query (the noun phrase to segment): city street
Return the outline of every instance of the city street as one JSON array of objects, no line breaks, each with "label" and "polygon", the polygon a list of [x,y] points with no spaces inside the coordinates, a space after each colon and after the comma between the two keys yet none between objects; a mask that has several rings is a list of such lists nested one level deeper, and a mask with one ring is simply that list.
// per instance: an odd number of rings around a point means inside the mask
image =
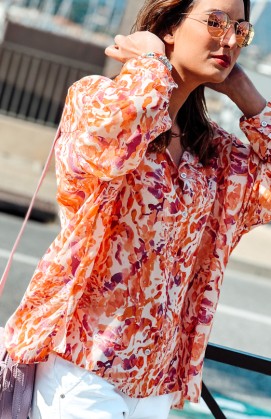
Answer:
[{"label": "city street", "polygon": [[[271,307],[270,303],[271,283],[271,278],[258,277],[237,271],[227,271],[213,330],[210,342],[271,358]],[[24,291],[38,261],[59,230],[58,224],[43,224],[30,221],[14,259],[5,291],[1,300],[0,315],[0,324],[3,325],[18,303]],[[205,368],[205,379],[207,386],[213,389],[219,394],[223,393],[230,398],[238,398],[244,402],[253,402],[254,406],[263,408],[271,411],[271,379],[267,377],[208,361]],[[14,240],[22,222],[22,219],[4,214],[0,214],[0,268],[2,272]],[[197,412],[194,417],[191,412],[186,418],[201,417]],[[174,412],[170,417],[175,417]]]}]

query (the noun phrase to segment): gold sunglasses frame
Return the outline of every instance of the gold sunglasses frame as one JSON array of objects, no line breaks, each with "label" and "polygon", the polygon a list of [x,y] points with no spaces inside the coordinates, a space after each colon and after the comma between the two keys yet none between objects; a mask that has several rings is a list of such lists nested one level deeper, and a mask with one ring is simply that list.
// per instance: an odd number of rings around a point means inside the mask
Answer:
[{"label": "gold sunglasses frame", "polygon": [[[220,39],[224,37],[227,33],[231,26],[232,25],[234,24],[235,31],[235,35],[239,36],[236,32],[237,29],[240,24],[245,22],[245,23],[249,24],[249,29],[250,29],[249,33],[246,37],[250,41],[246,44],[241,44],[237,42],[238,47],[242,48],[250,45],[253,39],[255,33],[253,25],[249,22],[244,20],[239,21],[233,20],[232,21],[227,13],[220,10],[215,10],[213,11],[194,14],[188,13],[183,13],[180,15],[185,15],[186,17],[204,24],[208,27],[206,28],[212,27],[208,23],[210,16],[215,13],[218,12],[226,16],[227,18],[227,26],[224,27],[226,28],[220,28],[224,31],[222,35],[216,36],[213,35],[208,31],[213,38],[216,39]],[[209,17],[207,21],[203,21],[203,20],[193,18],[193,16],[199,15],[203,15],[204,14],[209,16]]]}]

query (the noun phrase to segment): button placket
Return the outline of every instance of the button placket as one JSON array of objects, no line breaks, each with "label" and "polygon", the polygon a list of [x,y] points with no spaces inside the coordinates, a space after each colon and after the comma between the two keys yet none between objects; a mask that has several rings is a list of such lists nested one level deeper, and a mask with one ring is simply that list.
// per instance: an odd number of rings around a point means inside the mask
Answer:
[{"label": "button placket", "polygon": [[183,218],[187,218],[188,217],[188,213],[185,209],[183,212],[182,210],[182,214]]},{"label": "button placket", "polygon": [[[185,168],[183,167],[181,171],[180,170],[180,175],[179,175],[180,177],[183,181],[188,180],[188,176],[186,172],[183,169]],[[181,211],[181,214],[183,218],[187,218],[188,214],[188,211],[185,209]],[[183,195],[185,192],[185,187],[183,190]]]}]

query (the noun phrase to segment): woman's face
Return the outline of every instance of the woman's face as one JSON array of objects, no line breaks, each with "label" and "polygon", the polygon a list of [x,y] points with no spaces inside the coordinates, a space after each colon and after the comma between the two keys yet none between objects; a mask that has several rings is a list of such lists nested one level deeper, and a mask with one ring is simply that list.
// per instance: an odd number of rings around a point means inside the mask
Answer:
[{"label": "woman's face", "polygon": [[197,0],[189,14],[191,18],[185,18],[177,28],[171,34],[167,34],[164,38],[167,48],[167,52],[171,62],[184,81],[197,85],[209,82],[217,83],[221,82],[228,76],[234,65],[240,53],[241,49],[237,46],[234,27],[232,24],[223,38],[212,38],[208,31],[206,24],[192,19],[193,17],[206,23],[208,16],[206,13],[214,10],[220,10],[226,12],[231,20],[236,21],[245,17],[244,5],[243,0]]}]

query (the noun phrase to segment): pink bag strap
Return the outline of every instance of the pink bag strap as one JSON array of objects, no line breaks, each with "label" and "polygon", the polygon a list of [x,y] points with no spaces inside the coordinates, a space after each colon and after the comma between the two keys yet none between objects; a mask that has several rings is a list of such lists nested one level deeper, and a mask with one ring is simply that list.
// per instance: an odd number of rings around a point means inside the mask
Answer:
[{"label": "pink bag strap", "polygon": [[59,126],[56,133],[53,143],[46,161],[42,173],[35,191],[32,198],[26,214],[23,223],[15,241],[8,260],[3,274],[0,283],[0,296],[2,295],[7,279],[8,275],[13,259],[14,254],[16,250],[22,236],[33,207],[36,197],[42,184],[49,166],[51,160],[53,155],[54,151],[55,144],[60,135],[60,126]]}]

